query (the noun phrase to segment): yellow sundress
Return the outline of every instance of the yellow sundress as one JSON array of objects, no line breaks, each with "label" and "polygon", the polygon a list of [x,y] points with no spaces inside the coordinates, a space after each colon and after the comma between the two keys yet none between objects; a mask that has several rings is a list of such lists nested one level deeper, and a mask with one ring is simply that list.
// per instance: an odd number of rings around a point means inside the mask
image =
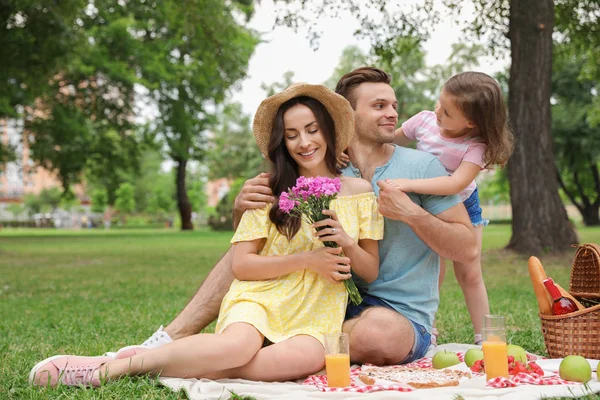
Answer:
[{"label": "yellow sundress", "polygon": [[[304,269],[280,277],[262,281],[246,281],[234,280],[221,305],[215,332],[220,333],[229,325],[236,322],[244,322],[253,325],[272,343],[277,343],[301,334],[313,336],[323,344],[323,333],[339,332],[343,323],[347,301],[347,293],[343,284],[331,283],[315,272]],[[268,216],[270,205],[262,209],[246,211],[230,243],[266,238],[266,242],[259,254],[267,256],[281,256],[315,249],[324,246],[313,234],[313,228],[303,221],[300,230],[290,241],[279,232]],[[383,218],[378,211],[376,198],[373,192],[337,197],[331,204],[347,234],[356,241],[360,239],[369,239],[380,240],[383,236]]]}]

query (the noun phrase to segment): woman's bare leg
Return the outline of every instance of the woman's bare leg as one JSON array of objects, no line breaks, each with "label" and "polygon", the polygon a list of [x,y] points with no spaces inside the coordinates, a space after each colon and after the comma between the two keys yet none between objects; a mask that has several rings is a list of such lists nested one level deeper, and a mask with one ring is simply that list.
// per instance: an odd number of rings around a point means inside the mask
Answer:
[{"label": "woman's bare leg", "polygon": [[189,378],[194,377],[203,377],[212,372],[239,367],[249,363],[261,348],[264,339],[262,334],[252,325],[245,323],[235,323],[228,326],[221,334],[197,334],[183,338],[149,351],[127,358],[107,362],[102,366],[100,371],[102,376],[109,380],[116,379],[122,376],[133,376],[143,374],[159,375],[169,377]]},{"label": "woman's bare leg", "polygon": [[323,346],[316,338],[306,335],[298,335],[282,342],[262,348],[250,362],[243,366],[210,374],[205,377],[212,379],[229,378],[239,378],[260,381],[287,381],[306,377],[323,369],[325,362],[325,354]]}]

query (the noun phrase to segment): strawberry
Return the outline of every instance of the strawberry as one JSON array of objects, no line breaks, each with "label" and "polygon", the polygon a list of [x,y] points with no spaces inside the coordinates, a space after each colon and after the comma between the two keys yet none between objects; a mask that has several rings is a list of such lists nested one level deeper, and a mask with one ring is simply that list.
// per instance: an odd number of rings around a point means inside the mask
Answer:
[{"label": "strawberry", "polygon": [[478,360],[470,367],[471,371],[479,373],[483,373],[484,371],[484,364],[483,360]]}]

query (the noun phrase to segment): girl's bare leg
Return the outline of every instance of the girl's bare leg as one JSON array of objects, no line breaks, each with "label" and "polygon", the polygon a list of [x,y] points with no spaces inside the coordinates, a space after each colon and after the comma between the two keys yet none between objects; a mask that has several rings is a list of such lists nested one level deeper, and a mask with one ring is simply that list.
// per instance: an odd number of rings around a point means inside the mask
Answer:
[{"label": "girl's bare leg", "polygon": [[325,354],[323,346],[316,338],[306,335],[298,335],[282,342],[262,348],[250,362],[243,366],[213,373],[205,376],[210,379],[231,378],[240,378],[259,381],[287,381],[306,377],[323,369],[325,362]]},{"label": "girl's bare leg", "polygon": [[483,280],[481,262],[481,252],[483,225],[474,227],[480,253],[475,262],[468,264],[454,262],[455,276],[462,289],[463,293],[471,319],[474,329],[475,335],[480,335],[482,331],[484,320],[484,315],[489,314],[489,305],[486,287]]},{"label": "girl's bare leg", "polygon": [[159,375],[169,377],[189,378],[194,377],[203,377],[210,373],[242,366],[250,362],[261,348],[264,339],[262,334],[252,325],[245,323],[236,323],[229,325],[221,334],[197,334],[183,338],[149,351],[128,358],[106,362],[101,368],[100,372],[102,376],[109,380],[116,379],[122,376],[133,376],[143,374]]}]

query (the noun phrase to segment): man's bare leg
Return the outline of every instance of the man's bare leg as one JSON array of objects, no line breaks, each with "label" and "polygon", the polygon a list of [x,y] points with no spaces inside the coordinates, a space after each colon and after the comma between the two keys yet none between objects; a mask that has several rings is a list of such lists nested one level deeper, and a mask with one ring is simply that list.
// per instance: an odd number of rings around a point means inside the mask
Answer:
[{"label": "man's bare leg", "polygon": [[360,363],[369,363],[377,365],[391,365],[396,364],[404,360],[414,346],[415,334],[412,323],[402,315],[392,310],[382,307],[369,307],[358,316],[344,322],[342,331],[350,335],[350,357],[353,362]]},{"label": "man's bare leg", "polygon": [[217,263],[205,279],[196,293],[184,308],[172,322],[164,329],[173,340],[179,339],[185,337],[198,333],[217,318],[222,300],[229,289],[234,278],[231,266],[233,255],[233,249],[231,246],[224,255]]}]

